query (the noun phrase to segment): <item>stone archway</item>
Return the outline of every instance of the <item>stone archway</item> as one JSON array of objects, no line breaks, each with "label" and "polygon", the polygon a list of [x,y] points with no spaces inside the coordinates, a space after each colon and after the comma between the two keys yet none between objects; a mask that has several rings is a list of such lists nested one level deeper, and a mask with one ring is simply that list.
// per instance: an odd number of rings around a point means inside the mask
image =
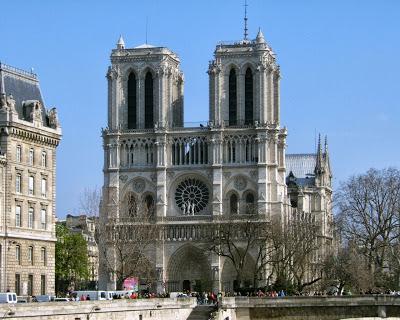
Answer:
[{"label": "stone archway", "polygon": [[224,262],[221,275],[222,289],[224,292],[228,292],[232,293],[235,291],[240,290],[240,288],[247,289],[253,287],[254,283],[254,277],[255,263],[253,258],[248,253],[246,256],[244,267],[242,271],[242,276],[241,283],[237,283],[237,273],[235,267],[230,259],[226,258]]},{"label": "stone archway", "polygon": [[211,266],[206,256],[202,250],[192,245],[184,245],[174,252],[174,254],[170,257],[167,270],[167,288],[169,292],[192,291],[208,291],[212,289],[211,272]]}]

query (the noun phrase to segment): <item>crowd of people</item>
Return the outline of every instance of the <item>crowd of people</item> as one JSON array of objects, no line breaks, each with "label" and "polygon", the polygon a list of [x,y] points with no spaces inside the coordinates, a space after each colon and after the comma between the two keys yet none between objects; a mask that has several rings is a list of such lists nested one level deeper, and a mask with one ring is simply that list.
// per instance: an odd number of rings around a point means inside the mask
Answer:
[{"label": "crowd of people", "polygon": [[[282,290],[276,291],[277,290],[265,291],[260,289],[255,291],[227,292],[221,292],[215,293],[211,291],[209,292],[193,292],[189,291],[181,292],[173,296],[168,293],[140,292],[134,292],[114,293],[112,297],[114,300],[123,299],[140,299],[163,298],[178,297],[176,298],[195,297],[198,304],[211,305],[218,305],[218,302],[224,297],[248,297],[271,298],[278,298],[288,296],[318,296],[337,295],[337,293],[324,292],[320,291],[311,292],[294,294],[289,295],[286,291]],[[83,301],[90,300],[90,296],[84,294],[79,296],[71,292],[66,295],[71,301]],[[400,292],[384,292],[387,294],[393,294],[400,295]],[[351,293],[345,291],[340,295],[351,295]],[[373,294],[375,293],[364,292],[359,294]]]}]

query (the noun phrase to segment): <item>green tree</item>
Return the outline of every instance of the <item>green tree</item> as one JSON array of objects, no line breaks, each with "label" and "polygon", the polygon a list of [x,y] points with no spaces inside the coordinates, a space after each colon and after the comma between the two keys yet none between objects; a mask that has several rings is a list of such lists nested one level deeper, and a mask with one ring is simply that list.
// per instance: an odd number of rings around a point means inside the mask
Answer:
[{"label": "green tree", "polygon": [[55,261],[56,289],[57,293],[62,292],[69,288],[74,289],[79,281],[83,280],[87,280],[89,274],[88,265],[88,259],[87,244],[82,234],[72,232],[64,225],[56,225],[56,233],[57,239],[55,251]]}]

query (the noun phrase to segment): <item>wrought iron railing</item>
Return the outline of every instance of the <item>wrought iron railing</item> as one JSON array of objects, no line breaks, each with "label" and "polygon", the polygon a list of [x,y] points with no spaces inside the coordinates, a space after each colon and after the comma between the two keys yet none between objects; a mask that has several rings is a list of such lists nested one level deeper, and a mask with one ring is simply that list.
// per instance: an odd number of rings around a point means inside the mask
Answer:
[{"label": "wrought iron railing", "polygon": [[21,74],[32,78],[37,78],[37,74],[36,74],[32,71],[28,71],[11,66],[4,63],[0,62],[0,70],[4,70],[9,71],[15,73]]}]

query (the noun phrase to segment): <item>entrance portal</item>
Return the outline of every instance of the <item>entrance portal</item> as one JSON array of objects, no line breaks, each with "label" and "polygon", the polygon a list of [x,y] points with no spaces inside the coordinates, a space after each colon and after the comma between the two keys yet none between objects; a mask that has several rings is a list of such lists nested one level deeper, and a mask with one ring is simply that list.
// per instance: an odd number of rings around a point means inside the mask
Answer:
[{"label": "entrance portal", "polygon": [[182,286],[183,293],[184,292],[189,291],[190,293],[191,289],[191,284],[190,280],[184,280]]},{"label": "entrance portal", "polygon": [[179,291],[196,291],[200,289],[208,291],[212,289],[211,272],[211,267],[206,256],[204,254],[202,250],[192,245],[187,244],[181,247],[170,257],[167,270],[168,284],[168,292]]}]

